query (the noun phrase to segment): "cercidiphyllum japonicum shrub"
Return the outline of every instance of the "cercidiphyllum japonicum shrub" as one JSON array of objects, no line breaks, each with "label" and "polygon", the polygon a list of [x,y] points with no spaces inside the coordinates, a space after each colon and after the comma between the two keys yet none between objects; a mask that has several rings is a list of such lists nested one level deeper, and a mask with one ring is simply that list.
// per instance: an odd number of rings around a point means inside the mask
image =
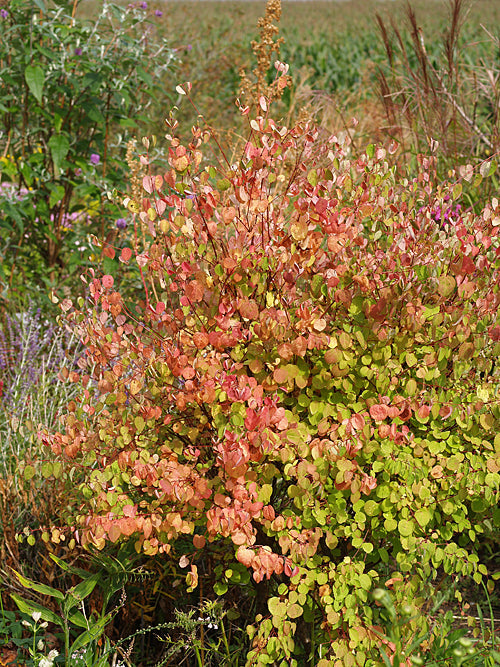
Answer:
[{"label": "cercidiphyllum japonicum shrub", "polygon": [[308,659],[315,665],[368,665],[379,660],[378,612],[368,592],[390,575],[395,602],[412,607],[411,633],[427,629],[418,609],[424,604],[425,585],[439,573],[480,578],[487,573],[476,552],[481,541],[498,537],[500,448],[498,404],[500,205],[493,199],[479,215],[459,209],[445,221],[433,218],[435,207],[460,196],[460,183],[436,182],[433,158],[422,157],[417,178],[397,181],[384,150],[371,147],[356,157],[333,136],[321,142],[312,123],[284,128],[268,117],[266,100],[261,98],[259,116],[251,120],[248,140],[238,163],[202,166],[203,142],[210,134],[195,127],[189,146],[170,136],[169,169],[159,174],[151,163],[144,181],[144,199],[127,204],[137,210],[135,224],[151,233],[147,246],[122,249],[117,261],[139,263],[145,292],[134,312],[124,309],[120,288],[108,274],[90,281],[93,311],[65,301],[66,316],[82,335],[97,390],[86,389],[65,414],[65,432],[41,435],[55,453],[70,460],[83,479],[80,486],[81,510],[75,521],[79,542],[102,549],[107,543],[133,540],[139,553],[171,555],[187,568],[188,592],[197,588],[200,564],[219,559],[218,580],[206,572],[203,595],[256,595],[247,664],[291,664]]},{"label": "cercidiphyllum japonicum shrub", "polygon": [[148,124],[166,97],[165,74],[172,65],[173,52],[156,32],[154,15],[145,2],[132,3],[123,8],[105,1],[93,21],[77,17],[78,1],[47,3],[42,0],[11,0],[1,3],[0,16],[0,153],[0,235],[1,245],[0,280],[9,285],[44,282],[58,285],[88,261],[89,247],[86,238],[90,231],[103,238],[116,232],[117,207],[104,195],[124,183],[126,132],[135,132],[139,124]]}]

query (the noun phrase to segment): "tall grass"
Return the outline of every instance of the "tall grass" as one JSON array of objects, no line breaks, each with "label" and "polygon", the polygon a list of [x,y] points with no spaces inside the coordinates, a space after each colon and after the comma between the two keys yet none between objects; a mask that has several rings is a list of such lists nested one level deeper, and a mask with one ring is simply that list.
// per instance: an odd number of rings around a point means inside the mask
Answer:
[{"label": "tall grass", "polygon": [[440,156],[451,166],[497,154],[500,147],[500,70],[498,62],[499,38],[484,26],[469,26],[469,8],[465,0],[452,0],[449,4],[449,19],[440,41],[429,44],[417,14],[412,7],[408,5],[406,20],[408,31],[404,32],[393,20],[387,21],[377,14],[377,19],[386,52],[388,67],[379,70],[379,86],[385,109],[388,132],[411,145],[415,153],[427,151],[431,141],[438,142]]},{"label": "tall grass", "polygon": [[66,382],[61,375],[61,368],[76,371],[80,345],[73,334],[44,319],[40,310],[31,305],[26,311],[13,314],[5,314],[0,331],[0,378],[2,393],[0,400],[0,474],[4,477],[17,474],[19,467],[39,454],[37,432],[39,425],[54,427],[59,411],[77,394],[76,385]]}]

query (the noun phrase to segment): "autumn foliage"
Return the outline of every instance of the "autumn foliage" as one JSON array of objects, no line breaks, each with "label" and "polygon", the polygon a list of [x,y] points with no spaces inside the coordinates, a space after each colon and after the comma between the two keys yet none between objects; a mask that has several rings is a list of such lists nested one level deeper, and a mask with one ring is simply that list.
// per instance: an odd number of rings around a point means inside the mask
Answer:
[{"label": "autumn foliage", "polygon": [[[188,590],[197,588],[200,564],[209,558],[233,564],[233,569],[219,568],[204,587],[204,595],[224,595],[238,587],[260,598],[259,616],[248,619],[251,644],[246,664],[295,664],[305,656],[318,666],[375,664],[381,640],[371,588],[386,584],[415,611],[423,604],[424,584],[442,573],[480,577],[487,572],[477,556],[477,543],[498,535],[498,496],[500,453],[498,380],[499,320],[500,206],[494,198],[480,213],[455,207],[447,220],[436,220],[435,209],[461,201],[460,175],[438,184],[432,157],[421,157],[418,178],[399,180],[389,158],[398,147],[368,147],[362,155],[352,155],[348,140],[323,136],[310,122],[287,128],[271,120],[264,96],[240,158],[232,165],[225,158],[208,165],[203,152],[211,133],[195,126],[190,145],[181,145],[171,131],[168,169],[157,169],[144,151],[143,199],[125,201],[137,225],[134,247],[106,251],[116,262],[139,266],[144,294],[132,306],[111,274],[89,279],[92,308],[64,301],[65,319],[79,331],[87,352],[80,399],[70,404],[60,433],[42,433],[46,444],[74,468],[82,508],[73,520],[80,543],[98,547],[131,539],[145,555],[168,554],[188,567]],[[417,631],[426,621],[416,615],[410,625]],[[304,640],[315,628],[315,645]],[[287,68],[278,63],[279,83]]]}]

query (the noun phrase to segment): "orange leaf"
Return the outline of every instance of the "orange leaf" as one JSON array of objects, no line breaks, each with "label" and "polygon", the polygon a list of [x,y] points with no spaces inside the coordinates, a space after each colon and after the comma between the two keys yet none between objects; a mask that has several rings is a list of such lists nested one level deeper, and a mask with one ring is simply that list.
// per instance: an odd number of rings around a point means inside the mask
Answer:
[{"label": "orange leaf", "polygon": [[192,303],[196,303],[202,301],[204,293],[204,287],[201,283],[196,280],[194,280],[186,285],[185,292],[187,297]]},{"label": "orange leaf", "polygon": [[209,338],[207,334],[203,332],[196,332],[193,336],[193,341],[196,347],[200,350],[205,348],[209,343]]},{"label": "orange leaf", "polygon": [[200,535],[194,535],[193,538],[193,544],[195,547],[200,549],[204,547],[206,543],[206,540],[204,536]]},{"label": "orange leaf", "polygon": [[130,384],[130,392],[133,396],[134,395],[138,393],[142,387],[142,382],[138,380],[132,380]]},{"label": "orange leaf", "polygon": [[250,299],[241,299],[239,306],[239,311],[242,316],[246,319],[251,320],[257,320],[259,316],[259,309],[257,304],[254,300]]},{"label": "orange leaf", "polygon": [[108,531],[108,536],[111,542],[113,542],[113,543],[117,541],[121,535],[121,531],[119,525],[115,523],[111,525]]}]

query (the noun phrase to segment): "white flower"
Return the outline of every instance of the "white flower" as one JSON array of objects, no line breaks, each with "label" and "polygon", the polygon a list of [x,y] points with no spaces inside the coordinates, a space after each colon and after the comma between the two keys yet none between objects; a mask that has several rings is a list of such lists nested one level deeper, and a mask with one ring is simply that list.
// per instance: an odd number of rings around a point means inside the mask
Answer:
[{"label": "white flower", "polygon": [[37,648],[39,651],[43,651],[44,647],[44,641],[41,639],[40,639],[37,644]]},{"label": "white flower", "polygon": [[48,658],[44,657],[42,657],[39,663],[39,667],[53,667],[53,661]]},{"label": "white flower", "polygon": [[32,618],[35,622],[36,623],[40,620],[41,616],[41,612],[39,611],[33,611],[31,615]]}]

